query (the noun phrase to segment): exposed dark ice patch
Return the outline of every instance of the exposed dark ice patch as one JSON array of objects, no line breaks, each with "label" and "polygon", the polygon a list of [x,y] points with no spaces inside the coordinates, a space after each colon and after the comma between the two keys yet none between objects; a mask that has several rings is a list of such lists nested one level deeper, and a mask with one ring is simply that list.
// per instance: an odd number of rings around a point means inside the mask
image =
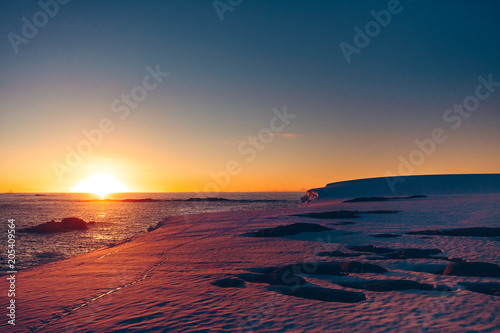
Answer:
[{"label": "exposed dark ice patch", "polygon": [[406,249],[398,250],[392,253],[384,254],[385,257],[393,259],[401,259],[422,258],[432,258],[431,255],[442,253],[443,251],[439,249],[424,249],[408,248],[410,249]]},{"label": "exposed dark ice patch", "polygon": [[[360,246],[349,246],[348,248],[354,251],[363,252],[367,252],[374,253],[380,255],[379,257],[373,257],[367,258],[373,260],[396,259],[412,259],[423,258],[440,259],[452,261],[462,261],[462,259],[449,259],[446,257],[440,257],[432,256],[443,252],[443,251],[439,249],[419,249],[415,248],[399,249],[399,250],[371,245],[362,245]],[[328,252],[322,252],[323,255],[328,255]],[[332,257],[333,256],[337,253],[333,253]]]},{"label": "exposed dark ice patch", "polygon": [[[296,287],[306,284],[306,281],[298,275],[320,275],[341,276],[350,273],[384,273],[388,270],[378,265],[353,261],[338,263],[321,262],[317,263],[301,263],[291,264],[280,267],[274,267],[254,268],[249,270],[256,273],[242,273],[236,275],[238,278],[247,282],[264,283],[274,286],[283,286]],[[215,281],[224,285],[227,283],[227,279]],[[234,282],[229,281],[230,285]]]},{"label": "exposed dark ice patch", "polygon": [[357,223],[353,221],[341,221],[337,222],[327,223],[330,225],[349,225]]},{"label": "exposed dark ice patch", "polygon": [[325,288],[317,286],[301,286],[294,288],[286,287],[274,288],[270,289],[285,295],[308,299],[328,302],[357,303],[366,300],[366,296],[362,292],[357,292],[333,289]]},{"label": "exposed dark ice patch", "polygon": [[313,223],[294,223],[294,224],[279,226],[271,228],[267,228],[259,230],[255,232],[249,233],[247,235],[255,237],[277,237],[295,235],[304,232],[320,232],[324,231],[333,230],[333,229],[317,224]]},{"label": "exposed dark ice patch", "polygon": [[466,287],[466,289],[472,291],[489,295],[498,296],[500,296],[500,283],[459,283]]},{"label": "exposed dark ice patch", "polygon": [[383,253],[393,252],[396,250],[389,248],[381,247],[370,245],[362,245],[360,246],[349,246],[348,248],[354,251],[361,252],[366,252],[382,254]]},{"label": "exposed dark ice patch", "polygon": [[490,227],[473,227],[469,228],[446,229],[442,230],[427,230],[407,232],[406,234],[417,235],[432,235],[455,236],[481,237],[491,237],[500,236],[500,228]]},{"label": "exposed dark ice patch", "polygon": [[363,255],[360,253],[349,253],[338,251],[323,251],[325,252],[320,252],[316,255],[320,256],[337,257],[357,257]]},{"label": "exposed dark ice patch", "polygon": [[364,211],[353,211],[341,210],[339,211],[333,211],[321,212],[315,213],[317,212],[290,215],[293,216],[306,217],[320,219],[334,219],[355,218],[359,218],[363,214],[393,214],[401,211],[384,210]]},{"label": "exposed dark ice patch", "polygon": [[304,279],[291,273],[291,271],[276,271],[264,274],[246,273],[239,274],[236,276],[243,280],[248,282],[261,283],[265,283],[271,285],[275,285],[296,286],[301,285],[307,283]]},{"label": "exposed dark ice patch", "polygon": [[401,211],[391,210],[376,210],[372,211],[368,211],[360,212],[362,214],[393,214],[398,213]]},{"label": "exposed dark ice patch", "polygon": [[353,261],[348,261],[350,262],[345,262],[339,263],[340,268],[342,272],[355,273],[384,273],[388,270],[378,265]]},{"label": "exposed dark ice patch", "polygon": [[427,196],[423,195],[413,195],[411,196],[388,197],[360,197],[348,200],[343,201],[343,203],[348,203],[367,202],[379,202],[395,200],[403,200],[420,198],[424,198]]},{"label": "exposed dark ice patch", "polygon": [[480,262],[457,262],[448,265],[444,270],[443,275],[465,276],[482,277],[500,277],[500,266],[495,264]]},{"label": "exposed dark ice patch", "polygon": [[411,270],[416,272],[420,272],[436,274],[442,274],[447,265],[439,264],[418,264],[413,266]]},{"label": "exposed dark ice patch", "polygon": [[303,263],[293,264],[284,266],[279,269],[284,271],[289,270],[295,274],[318,275],[325,275],[340,276],[345,274],[341,269],[338,263],[322,262],[316,263]]},{"label": "exposed dark ice patch", "polygon": [[407,290],[411,289],[428,290],[433,290],[433,286],[429,284],[424,284],[409,280],[379,280],[359,282],[336,282],[340,285],[346,287],[358,289],[362,289],[381,292],[382,291],[388,291]]},{"label": "exposed dark ice patch", "polygon": [[335,219],[352,218],[356,218],[360,217],[360,216],[359,212],[355,211],[346,211],[340,210],[342,211],[331,211],[315,213],[311,213],[297,214],[291,216],[307,217],[319,219]]},{"label": "exposed dark ice patch", "polygon": [[236,278],[223,278],[225,279],[220,279],[210,283],[213,285],[218,286],[224,288],[239,287],[244,286],[245,282],[243,280]]},{"label": "exposed dark ice patch", "polygon": [[377,234],[371,235],[372,237],[381,238],[393,238],[402,237],[402,235],[396,234],[385,233],[383,234]]}]

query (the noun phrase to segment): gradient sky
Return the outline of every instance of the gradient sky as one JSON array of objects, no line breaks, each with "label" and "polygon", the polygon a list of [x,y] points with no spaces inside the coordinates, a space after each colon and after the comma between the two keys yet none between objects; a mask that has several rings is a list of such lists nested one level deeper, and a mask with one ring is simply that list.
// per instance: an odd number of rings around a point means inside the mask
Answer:
[{"label": "gradient sky", "polygon": [[[479,75],[500,82],[500,3],[496,1],[400,1],[400,10],[348,63],[339,46],[343,42],[354,45],[355,27],[364,30],[367,23],[374,20],[370,12],[388,9],[388,1],[244,1],[224,13],[222,22],[212,1],[73,1],[59,6],[59,11],[15,52],[8,33],[23,36],[23,18],[44,20],[40,5],[35,1],[0,1],[0,129],[1,155],[0,191],[64,192],[83,179],[101,171],[112,174],[134,191],[202,191],[212,180],[210,173],[221,173],[229,161],[239,162],[239,173],[229,177],[229,183],[217,186],[219,191],[264,191],[303,190],[342,180],[402,174],[401,159],[418,158],[416,140],[428,139],[435,128],[442,128],[448,138],[407,173],[414,174],[473,173],[500,173],[500,86],[456,129],[442,118],[446,111],[475,93]],[[142,83],[147,69],[157,67],[170,74],[123,120],[111,109],[113,101]],[[86,138],[81,131],[98,128],[100,121],[109,117],[114,127],[81,161],[58,176],[53,166],[66,163],[67,147],[74,149]],[[241,154],[242,146],[249,151],[248,136],[254,136],[269,125],[274,109],[283,110],[285,105],[288,113],[297,115],[285,128],[249,162],[250,154]]]}]

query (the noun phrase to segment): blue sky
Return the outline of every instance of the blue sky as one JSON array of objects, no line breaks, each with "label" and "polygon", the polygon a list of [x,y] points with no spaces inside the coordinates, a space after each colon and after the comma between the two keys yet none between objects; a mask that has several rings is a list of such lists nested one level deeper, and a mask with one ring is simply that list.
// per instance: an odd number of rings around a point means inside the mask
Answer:
[{"label": "blue sky", "polygon": [[[239,143],[268,125],[274,107],[298,115],[284,130],[292,136],[278,136],[222,190],[296,190],[320,186],[329,182],[398,173],[399,157],[407,158],[415,148],[414,140],[427,138],[435,127],[448,128],[442,118],[445,111],[475,92],[479,77],[491,75],[500,82],[499,3],[495,1],[400,1],[400,13],[391,15],[391,20],[348,64],[339,46],[343,42],[354,45],[355,27],[364,30],[366,24],[374,20],[371,11],[387,10],[389,1],[244,1],[224,13],[221,21],[212,1],[74,1],[59,6],[58,13],[16,52],[9,40],[9,32],[22,36],[23,16],[33,23],[33,15],[42,10],[36,1],[0,1],[0,26],[3,37],[0,47],[0,135],[2,155],[11,157],[4,164],[5,191],[11,188],[27,191],[64,191],[78,180],[102,169],[119,174],[140,191],[188,190],[203,187],[210,179],[209,173],[222,170],[228,160],[244,160],[237,148]],[[457,131],[448,131],[449,139],[414,170],[415,174],[444,173],[485,173],[500,172],[498,149],[500,138],[499,92],[492,93]],[[141,82],[148,66],[158,65],[170,75],[122,122],[74,168],[62,177],[55,177],[53,162],[64,163],[67,146],[75,146],[82,140],[81,131],[96,126],[103,117],[113,116],[109,103]]]}]

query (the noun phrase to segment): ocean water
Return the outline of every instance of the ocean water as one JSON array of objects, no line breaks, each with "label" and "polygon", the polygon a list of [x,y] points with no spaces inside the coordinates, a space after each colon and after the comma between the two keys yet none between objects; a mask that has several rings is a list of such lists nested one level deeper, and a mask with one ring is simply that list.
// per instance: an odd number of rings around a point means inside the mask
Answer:
[{"label": "ocean water", "polygon": [[[90,194],[62,193],[48,193],[44,194],[20,193],[0,194],[0,232],[2,236],[0,242],[0,275],[7,274],[8,219],[14,219],[16,228],[16,269],[21,270],[30,267],[88,252],[145,232],[151,226],[155,226],[161,220],[172,216],[206,212],[248,210],[278,208],[297,207],[303,192],[274,192],[270,193],[260,192],[254,193],[224,193],[219,196],[225,200],[210,200],[198,201],[190,199],[198,197],[193,193],[127,193],[110,195],[105,198],[115,201],[102,201]],[[88,230],[49,234],[32,234],[20,232],[21,229],[54,220],[58,221],[67,217],[76,217],[95,222]]]}]

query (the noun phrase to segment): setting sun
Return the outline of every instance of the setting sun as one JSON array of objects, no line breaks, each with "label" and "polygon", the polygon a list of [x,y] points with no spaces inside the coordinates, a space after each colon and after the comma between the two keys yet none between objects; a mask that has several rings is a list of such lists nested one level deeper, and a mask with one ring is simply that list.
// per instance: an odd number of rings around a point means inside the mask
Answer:
[{"label": "setting sun", "polygon": [[80,182],[75,186],[71,188],[71,192],[84,193],[93,193],[103,198],[110,193],[116,193],[129,192],[129,189],[122,183],[113,176],[109,174],[102,173],[96,174]]}]

